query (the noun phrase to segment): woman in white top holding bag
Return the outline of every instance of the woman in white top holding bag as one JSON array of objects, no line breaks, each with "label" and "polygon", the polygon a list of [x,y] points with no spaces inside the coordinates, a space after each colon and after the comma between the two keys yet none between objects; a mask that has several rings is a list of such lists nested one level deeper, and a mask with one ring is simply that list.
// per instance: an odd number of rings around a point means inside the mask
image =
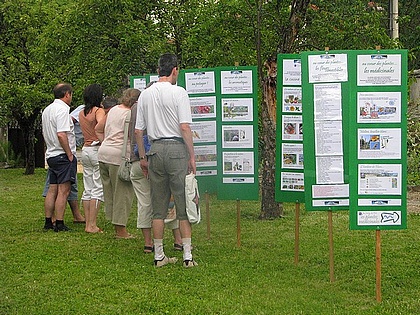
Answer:
[{"label": "woman in white top holding bag", "polygon": [[[131,107],[136,102],[141,91],[131,88],[124,91],[120,104],[113,107],[104,118],[98,124],[95,128],[96,133],[102,142],[98,154],[100,170],[104,193],[105,213],[107,219],[111,221],[115,228],[116,238],[121,239],[130,239],[135,237],[126,230],[127,221],[129,217],[134,196],[132,185],[130,181],[122,181],[118,176],[118,170],[122,160],[124,137],[124,127],[127,115],[131,115]],[[126,146],[127,157],[130,155],[130,143],[128,142]]]}]

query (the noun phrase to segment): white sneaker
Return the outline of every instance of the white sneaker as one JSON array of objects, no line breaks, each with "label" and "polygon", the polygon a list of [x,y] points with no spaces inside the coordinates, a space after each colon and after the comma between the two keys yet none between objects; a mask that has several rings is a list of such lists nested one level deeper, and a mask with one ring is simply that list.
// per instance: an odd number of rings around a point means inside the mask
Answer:
[{"label": "white sneaker", "polygon": [[174,264],[176,263],[178,259],[176,257],[172,257],[168,258],[166,255],[163,259],[159,260],[154,260],[155,267],[160,267],[164,266],[168,264]]},{"label": "white sneaker", "polygon": [[191,268],[199,265],[198,264],[198,263],[192,259],[190,260],[184,260],[183,265],[186,268]]}]

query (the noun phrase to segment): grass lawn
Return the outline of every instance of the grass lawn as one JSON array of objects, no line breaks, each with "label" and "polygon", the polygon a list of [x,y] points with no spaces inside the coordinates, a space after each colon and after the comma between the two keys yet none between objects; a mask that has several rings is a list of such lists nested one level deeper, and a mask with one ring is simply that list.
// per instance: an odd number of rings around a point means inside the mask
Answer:
[{"label": "grass lawn", "polygon": [[[91,235],[84,232],[84,226],[72,224],[71,211],[67,207],[66,220],[72,232],[42,232],[44,220],[42,192],[46,171],[38,168],[34,175],[24,177],[22,169],[0,170],[0,314],[183,314],[420,314],[420,308],[420,215],[408,214],[408,230],[382,232],[382,303],[375,300],[375,231],[349,231],[348,212],[342,211],[333,213],[334,241],[335,281],[331,283],[329,277],[328,219],[325,212],[301,212],[300,256],[298,265],[294,265],[294,204],[285,204],[285,218],[269,221],[258,221],[260,202],[241,202],[241,248],[236,245],[236,201],[220,201],[210,196],[211,238],[207,239],[205,209],[202,201],[202,223],[193,227],[194,257],[199,264],[198,268],[186,269],[179,263],[157,269],[153,267],[153,255],[143,253],[141,234],[136,228],[136,211],[134,206],[127,229],[139,237],[134,240],[114,240],[112,225],[106,221],[101,210],[98,226],[106,230],[104,234]],[[173,251],[171,233],[166,231],[166,253],[182,259],[182,253]],[[79,197],[82,190],[82,179],[79,173]]]}]

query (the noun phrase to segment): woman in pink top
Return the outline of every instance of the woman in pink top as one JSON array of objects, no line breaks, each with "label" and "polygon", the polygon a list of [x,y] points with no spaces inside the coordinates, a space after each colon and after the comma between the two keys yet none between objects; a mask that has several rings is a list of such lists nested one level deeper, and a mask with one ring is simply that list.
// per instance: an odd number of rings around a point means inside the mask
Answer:
[{"label": "woman in pink top", "polygon": [[91,84],[85,88],[83,95],[85,106],[83,110],[79,113],[79,122],[84,138],[84,144],[82,150],[83,179],[84,185],[84,191],[82,197],[82,201],[84,209],[86,221],[85,231],[89,233],[101,233],[102,231],[97,225],[97,217],[103,197],[103,191],[99,168],[98,153],[100,142],[95,132],[95,127],[99,121],[101,121],[105,115],[105,112],[101,105],[103,94],[100,84]]},{"label": "woman in pink top", "polygon": [[[131,209],[134,196],[134,193],[131,182],[125,182],[120,180],[118,176],[118,169],[122,159],[122,152],[124,140],[124,125],[126,117],[131,111],[132,105],[137,102],[140,92],[139,90],[131,88],[124,91],[122,97],[121,104],[112,107],[104,118],[98,124],[95,128],[97,134],[102,143],[98,153],[99,165],[104,192],[105,214],[107,219],[111,221],[115,228],[116,238],[121,239],[126,239],[135,238],[127,231],[126,227]],[[127,143],[127,157],[130,157],[130,140]]]}]

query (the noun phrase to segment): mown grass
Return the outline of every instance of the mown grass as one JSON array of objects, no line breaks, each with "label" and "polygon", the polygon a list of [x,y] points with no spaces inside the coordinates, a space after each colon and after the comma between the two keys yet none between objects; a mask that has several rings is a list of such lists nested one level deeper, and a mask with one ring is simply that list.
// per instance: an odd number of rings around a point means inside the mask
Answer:
[{"label": "mown grass", "polygon": [[[70,210],[66,210],[66,220],[74,231],[66,233],[43,232],[43,200],[41,196],[46,171],[38,168],[34,176],[24,176],[22,169],[0,170],[0,314],[219,314],[420,314],[420,270],[419,261],[420,215],[409,214],[407,231],[382,231],[382,303],[375,300],[375,231],[349,231],[347,212],[333,213],[334,237],[334,267],[335,281],[331,283],[329,277],[328,215],[324,212],[305,212],[302,208],[300,227],[300,257],[298,265],[294,265],[294,204],[286,204],[285,218],[269,221],[258,221],[260,202],[241,202],[241,247],[236,245],[236,201],[220,201],[210,196],[211,238],[207,239],[204,203],[202,203],[203,222],[193,228],[194,258],[200,263],[197,268],[186,270],[179,264],[154,269],[153,255],[143,255],[141,233],[135,229],[137,211],[133,209],[127,229],[140,237],[136,240],[114,240],[111,225],[106,222],[102,211],[99,217],[99,226],[104,228],[106,233],[99,235],[85,234],[83,225],[73,225]],[[182,254],[171,250],[171,234],[166,234],[167,253],[182,258]],[[79,176],[79,194],[82,189],[82,180]]]}]

